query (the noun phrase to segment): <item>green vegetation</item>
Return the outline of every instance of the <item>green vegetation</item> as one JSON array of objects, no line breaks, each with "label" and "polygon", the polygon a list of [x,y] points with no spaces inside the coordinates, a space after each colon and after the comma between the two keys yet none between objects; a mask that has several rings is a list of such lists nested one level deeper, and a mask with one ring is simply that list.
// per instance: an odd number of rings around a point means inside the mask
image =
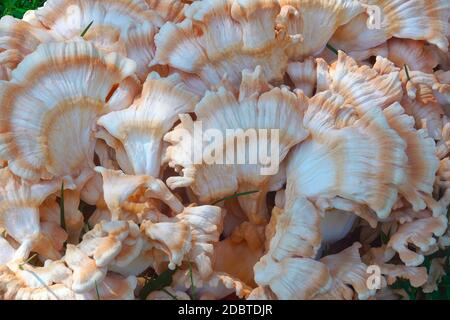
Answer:
[{"label": "green vegetation", "polygon": [[147,278],[145,284],[140,293],[140,296],[141,300],[145,300],[149,294],[155,291],[163,290],[166,287],[171,285],[172,281],[172,277],[176,270],[171,270],[169,269],[165,271],[158,275],[153,275],[151,278]]},{"label": "green vegetation", "polygon": [[236,193],[231,196],[215,201],[212,205],[216,205],[224,201],[230,200],[236,198],[243,196],[244,196],[252,194],[260,192],[258,191],[260,190],[255,190],[253,191],[244,192],[240,193]]},{"label": "green vegetation", "polygon": [[25,13],[29,10],[32,10],[42,6],[45,0],[2,0],[0,3],[0,16],[10,15],[18,18],[22,18]]}]

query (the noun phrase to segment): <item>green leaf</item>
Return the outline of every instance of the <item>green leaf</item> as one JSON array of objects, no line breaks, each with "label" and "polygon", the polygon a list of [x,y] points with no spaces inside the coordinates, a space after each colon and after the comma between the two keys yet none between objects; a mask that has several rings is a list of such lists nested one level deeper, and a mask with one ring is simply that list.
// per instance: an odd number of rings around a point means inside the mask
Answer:
[{"label": "green leaf", "polygon": [[411,80],[408,68],[409,67],[405,64],[404,66],[408,81],[410,81]]},{"label": "green leaf", "polygon": [[83,31],[80,36],[83,37],[84,37],[92,25],[93,25],[94,21],[95,20],[91,21],[88,25]]},{"label": "green leaf", "polygon": [[259,190],[256,190],[252,191],[244,192],[240,193],[236,193],[231,196],[223,198],[223,199],[218,200],[211,204],[214,205],[215,205],[223,201],[225,201],[229,200],[243,196],[244,196],[252,194],[259,192]]},{"label": "green leaf", "polygon": [[33,255],[25,261],[19,264],[19,269],[23,270],[23,266],[28,263],[32,261],[33,259],[37,257],[37,254],[35,254]]},{"label": "green leaf", "polygon": [[338,55],[338,50],[331,45],[332,44],[327,44],[326,47],[331,51],[337,55]]},{"label": "green leaf", "polygon": [[150,293],[164,289],[166,287],[171,285],[172,281],[172,277],[176,270],[177,269],[173,270],[168,269],[156,277],[148,281],[141,290],[140,297],[141,300],[146,300],[146,299]]}]

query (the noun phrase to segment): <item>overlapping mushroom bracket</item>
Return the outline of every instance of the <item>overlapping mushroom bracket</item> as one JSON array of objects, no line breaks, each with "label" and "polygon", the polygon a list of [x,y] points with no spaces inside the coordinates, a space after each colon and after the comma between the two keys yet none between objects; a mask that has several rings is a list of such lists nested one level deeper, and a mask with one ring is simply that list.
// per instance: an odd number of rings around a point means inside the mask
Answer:
[{"label": "overlapping mushroom bracket", "polygon": [[[27,12],[22,20],[6,16],[0,20],[0,299],[219,299],[235,297],[253,299],[395,299],[407,294],[390,286],[401,278],[428,294],[437,290],[448,261],[438,253],[450,246],[447,212],[450,201],[450,2],[446,0],[210,0],[206,1],[156,0],[48,0],[42,8]],[[270,131],[270,135],[236,141],[240,149],[254,152],[276,134],[278,144],[269,153],[279,161],[277,171],[263,175],[266,163],[235,163],[226,152],[229,129]],[[216,152],[227,155],[224,163],[193,162],[195,147],[212,158]],[[213,129],[225,139],[205,140],[194,131],[200,124],[204,130]],[[148,289],[157,275],[172,278],[163,287]]]}]

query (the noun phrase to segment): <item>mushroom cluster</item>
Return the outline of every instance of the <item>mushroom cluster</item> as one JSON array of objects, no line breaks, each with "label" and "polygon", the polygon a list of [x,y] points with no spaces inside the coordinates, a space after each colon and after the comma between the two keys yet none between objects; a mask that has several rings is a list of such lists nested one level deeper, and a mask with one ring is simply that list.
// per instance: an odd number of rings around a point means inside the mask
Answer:
[{"label": "mushroom cluster", "polygon": [[[382,299],[403,297],[406,293],[390,286],[401,278],[426,292],[434,292],[444,274],[448,258],[434,258],[427,270],[423,261],[450,246],[447,211],[450,201],[450,1],[439,0],[49,0],[39,9],[27,12],[22,20],[5,15],[0,22],[0,299],[227,299]],[[192,148],[213,159],[228,150],[230,140],[245,154],[241,163],[227,153],[225,162],[192,161]],[[246,163],[264,145],[278,165],[276,172],[263,172],[269,162]],[[227,138],[228,130],[271,132],[236,140]],[[206,139],[197,130],[200,126],[216,133]]]}]

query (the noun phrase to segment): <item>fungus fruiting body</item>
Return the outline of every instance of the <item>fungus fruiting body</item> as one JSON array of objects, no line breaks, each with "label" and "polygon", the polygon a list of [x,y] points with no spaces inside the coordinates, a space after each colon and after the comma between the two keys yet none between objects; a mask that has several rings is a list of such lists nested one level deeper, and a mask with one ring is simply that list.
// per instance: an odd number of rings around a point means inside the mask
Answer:
[{"label": "fungus fruiting body", "polygon": [[27,12],[22,19],[5,16],[0,19],[0,299],[35,300],[62,300],[273,299],[358,300],[397,298],[407,294],[395,285],[401,279],[422,296],[441,293],[441,284],[448,276],[450,237],[447,211],[450,204],[450,2],[446,0],[219,0],[197,1],[171,0],[47,0],[43,6]]}]

